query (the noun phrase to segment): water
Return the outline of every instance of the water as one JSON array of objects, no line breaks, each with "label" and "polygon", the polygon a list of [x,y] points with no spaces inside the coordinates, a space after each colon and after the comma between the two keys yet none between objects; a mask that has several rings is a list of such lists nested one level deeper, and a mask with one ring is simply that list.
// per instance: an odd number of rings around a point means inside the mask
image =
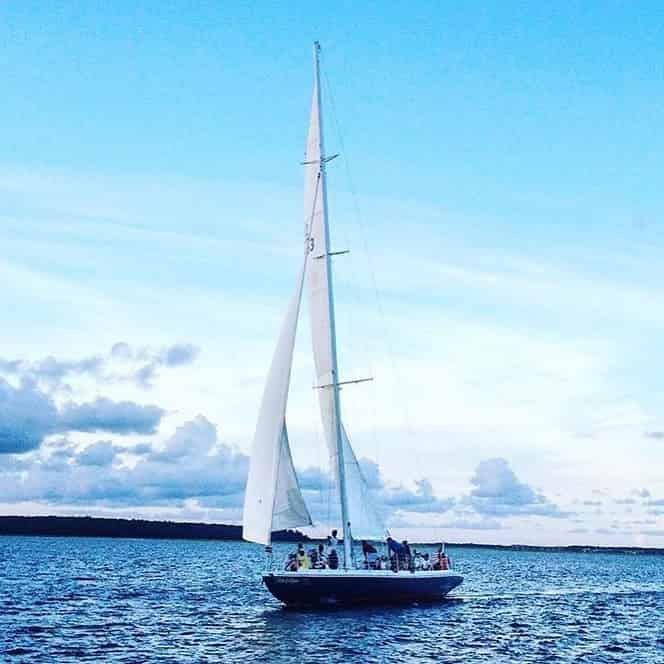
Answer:
[{"label": "water", "polygon": [[[433,605],[403,607],[297,611],[283,609],[256,580],[263,558],[259,547],[236,542],[122,540],[68,538],[0,537],[0,662],[203,662],[288,661],[297,664],[342,662],[597,662],[664,663],[664,557],[617,555],[488,551],[480,549],[450,550],[457,570],[467,578],[454,597]],[[280,545],[276,553],[281,556],[288,546]]]}]

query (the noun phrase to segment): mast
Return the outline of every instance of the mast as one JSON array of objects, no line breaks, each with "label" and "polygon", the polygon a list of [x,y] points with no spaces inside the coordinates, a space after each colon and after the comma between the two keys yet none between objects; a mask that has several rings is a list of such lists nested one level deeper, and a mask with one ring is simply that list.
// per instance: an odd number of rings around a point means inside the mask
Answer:
[{"label": "mast", "polygon": [[344,550],[344,568],[348,569],[352,560],[352,543],[349,516],[347,488],[345,475],[344,446],[342,430],[336,335],[330,238],[328,218],[327,191],[325,172],[326,162],[324,147],[321,101],[320,70],[320,44],[316,41],[313,46],[315,78],[318,112],[320,155],[320,179],[324,221],[326,274],[328,282],[327,286],[330,329],[330,346],[332,379],[329,388],[333,393],[336,448]]}]

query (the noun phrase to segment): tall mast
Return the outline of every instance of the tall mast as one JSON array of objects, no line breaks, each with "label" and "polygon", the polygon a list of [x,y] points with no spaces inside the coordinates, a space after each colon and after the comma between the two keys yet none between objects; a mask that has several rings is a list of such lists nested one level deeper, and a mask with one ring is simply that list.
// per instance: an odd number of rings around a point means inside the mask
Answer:
[{"label": "tall mast", "polygon": [[320,178],[324,220],[325,245],[326,249],[324,260],[326,261],[328,285],[328,299],[330,330],[330,343],[332,383],[329,387],[333,392],[336,447],[344,549],[344,568],[349,568],[352,558],[352,537],[350,527],[344,457],[344,447],[341,418],[339,376],[338,368],[332,269],[330,237],[328,218],[327,191],[325,170],[326,166],[326,159],[324,149],[320,76],[320,42],[315,42],[313,47],[314,57],[315,81],[317,98],[320,150]]}]

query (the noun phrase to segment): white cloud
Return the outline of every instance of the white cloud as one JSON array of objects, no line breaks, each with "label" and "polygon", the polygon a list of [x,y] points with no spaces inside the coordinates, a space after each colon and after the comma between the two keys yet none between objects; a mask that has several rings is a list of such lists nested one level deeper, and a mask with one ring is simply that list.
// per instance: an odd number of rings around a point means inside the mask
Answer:
[{"label": "white cloud", "polygon": [[56,391],[61,390],[71,394],[72,388],[66,381],[80,377],[88,377],[98,384],[111,383],[133,382],[144,388],[150,388],[161,367],[176,368],[193,363],[199,354],[199,348],[189,343],[178,343],[161,348],[142,347],[135,349],[125,342],[116,342],[107,355],[95,355],[72,360],[60,359],[50,356],[34,361],[0,359],[0,373],[17,376],[22,380],[27,380],[38,384],[47,391]]},{"label": "white cloud", "polygon": [[527,484],[518,479],[505,459],[499,458],[492,458],[481,462],[477,467],[474,475],[471,479],[471,483],[474,487],[466,500],[479,514],[497,516],[532,515],[555,517],[561,517],[568,516],[559,507],[538,493]]}]

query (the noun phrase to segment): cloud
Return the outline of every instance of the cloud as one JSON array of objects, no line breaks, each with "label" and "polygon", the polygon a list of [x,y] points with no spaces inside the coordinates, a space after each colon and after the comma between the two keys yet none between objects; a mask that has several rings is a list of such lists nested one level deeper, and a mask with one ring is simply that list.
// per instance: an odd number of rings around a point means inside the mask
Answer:
[{"label": "cloud", "polygon": [[180,426],[163,444],[159,453],[141,448],[141,454],[134,466],[124,465],[121,455],[126,452],[133,453],[138,446],[123,446],[107,441],[98,441],[78,452],[74,443],[66,439],[51,441],[25,461],[21,468],[0,465],[0,502],[45,502],[49,504],[120,507],[133,506],[137,507],[167,505],[182,506],[188,501],[196,500],[202,505],[225,507],[241,506],[248,465],[247,456],[218,440],[215,427],[201,415]]},{"label": "cloud", "polygon": [[636,503],[636,500],[628,497],[629,498],[618,499],[614,499],[613,503],[617,504],[622,505],[632,505]]},{"label": "cloud", "polygon": [[385,512],[391,512],[398,511],[414,513],[440,513],[449,510],[455,503],[454,498],[440,499],[434,494],[432,485],[428,479],[424,478],[415,481],[415,490],[400,485],[396,486],[387,486],[383,479],[378,464],[371,460],[362,457],[359,462],[363,475],[378,507]]},{"label": "cloud", "polygon": [[439,513],[445,512],[452,508],[456,502],[454,498],[440,499],[435,496],[432,486],[429,480],[425,479],[415,480],[415,491],[400,486],[393,488],[384,488],[381,494],[382,502],[387,506],[408,512],[428,513],[432,512]]},{"label": "cloud", "polygon": [[137,384],[142,387],[147,388],[151,387],[158,374],[159,368],[164,367],[172,368],[183,366],[192,363],[197,357],[200,351],[196,346],[186,343],[179,343],[155,352],[148,349],[142,349],[132,354],[131,349],[125,344],[121,352],[126,352],[124,347],[128,349],[130,356],[138,360],[147,361],[134,373],[134,378]]},{"label": "cloud", "polygon": [[133,353],[130,346],[125,342],[116,342],[111,348],[110,354],[112,358],[123,360],[129,360],[133,358]]},{"label": "cloud", "polygon": [[58,417],[58,413],[55,405],[51,398],[36,388],[32,382],[24,380],[19,387],[15,387],[0,377],[0,454],[15,453],[25,453],[38,447],[46,436],[53,431]]},{"label": "cloud", "polygon": [[79,465],[92,466],[107,466],[111,465],[119,448],[109,441],[100,441],[88,446],[76,456],[76,460]]},{"label": "cloud", "polygon": [[303,470],[298,471],[297,474],[300,487],[303,491],[318,491],[331,489],[333,485],[333,481],[329,474],[323,471],[322,469],[314,467],[310,467]]},{"label": "cloud", "polygon": [[170,367],[175,367],[189,364],[195,360],[199,353],[199,349],[191,344],[175,344],[161,353],[159,357],[164,365]]},{"label": "cloud", "polygon": [[131,485],[140,488],[139,494],[142,500],[151,501],[175,500],[180,501],[190,498],[200,498],[204,504],[212,506],[238,506],[242,504],[248,466],[248,457],[231,446],[218,440],[216,428],[209,420],[200,415],[177,428],[174,434],[165,441],[161,449],[153,452],[139,461],[128,475]]},{"label": "cloud", "polygon": [[[192,501],[201,508],[216,508],[232,511],[236,518],[240,518],[249,459],[245,454],[219,440],[215,426],[202,415],[180,425],[172,435],[160,443],[122,444],[107,440],[98,441],[81,449],[67,438],[51,439],[19,468],[15,466],[0,466],[0,502],[35,501],[58,505],[81,505],[117,509],[132,507],[175,507],[192,506]],[[377,464],[362,458],[361,463],[378,508],[388,516],[393,515],[401,522],[409,520],[408,514],[434,515],[447,511],[456,501],[436,498],[429,480],[417,481],[413,488],[386,486]],[[131,413],[137,413],[141,416],[129,426],[125,404],[110,404],[98,400],[90,404],[71,405],[61,419],[68,426],[93,430],[98,426],[120,429],[140,428],[145,424],[141,407],[127,409]],[[335,508],[333,484],[329,475],[319,468],[311,467],[298,472],[299,481],[315,519],[320,522],[328,519]],[[466,527],[489,528],[496,524],[467,520]]]},{"label": "cloud", "polygon": [[534,515],[553,517],[567,516],[557,506],[517,478],[506,460],[502,458],[491,458],[479,463],[471,480],[474,488],[466,500],[478,514],[497,516]]},{"label": "cloud", "polygon": [[155,432],[164,413],[161,408],[151,405],[140,405],[130,401],[115,402],[105,398],[99,398],[93,402],[79,404],[71,402],[58,410],[52,398],[37,387],[34,381],[24,378],[17,387],[0,377],[0,454],[20,454],[29,452],[39,447],[45,438],[52,434],[72,431],[87,432],[101,431],[123,435],[133,433],[150,434]]},{"label": "cloud", "polygon": [[651,494],[651,493],[648,489],[644,488],[640,489],[635,489],[631,491],[631,494],[644,499],[649,498],[650,498]]},{"label": "cloud", "polygon": [[[404,522],[403,514],[422,514],[447,512],[456,502],[454,498],[439,499],[434,493],[431,483],[426,479],[416,480],[414,490],[401,485],[391,486],[386,484],[381,474],[378,464],[368,458],[361,458],[358,462],[370,492],[371,498],[375,506],[386,518],[388,522],[392,519],[397,519],[399,523]],[[307,500],[314,518],[323,517],[328,521],[332,513],[337,517],[336,495],[330,500],[329,491],[336,492],[333,480],[329,474],[316,467],[311,467],[297,472],[300,486],[303,491],[308,493]],[[395,516],[398,511],[399,517]]]},{"label": "cloud", "polygon": [[203,457],[214,447],[216,440],[216,427],[204,417],[200,416],[182,426],[178,427],[174,435],[165,442],[161,449],[153,450],[150,454],[150,460],[173,463],[184,457]]},{"label": "cloud", "polygon": [[0,358],[0,371],[6,374],[15,375],[34,381],[42,381],[50,388],[58,387],[66,376],[76,374],[82,374],[99,375],[105,361],[100,356],[93,356],[77,360],[61,360],[48,356],[35,362],[16,360],[11,361]]},{"label": "cloud", "polygon": [[45,388],[51,390],[61,386],[65,378],[74,375],[88,375],[99,377],[104,366],[104,359],[99,356],[92,356],[76,360],[61,360],[51,356],[48,356],[42,359],[32,362],[24,360],[7,360],[0,358],[0,372],[9,375],[14,375],[24,380],[40,384]]},{"label": "cloud", "polygon": [[87,376],[99,383],[133,382],[144,388],[152,387],[161,367],[176,368],[192,363],[200,352],[199,348],[189,343],[179,343],[156,349],[148,347],[133,349],[127,342],[118,342],[113,345],[106,355],[95,355],[73,360],[60,359],[50,356],[34,361],[0,359],[0,373],[33,381],[46,390],[68,390],[72,389],[66,381],[77,376]]},{"label": "cloud", "polygon": [[106,398],[98,398],[94,402],[81,404],[69,403],[64,406],[58,418],[57,424],[58,430],[65,431],[94,432],[103,431],[121,434],[137,433],[142,434],[150,434],[155,432],[165,411],[157,406],[151,405],[143,406],[130,401],[116,402]]},{"label": "cloud", "polygon": [[644,433],[644,437],[657,440],[664,440],[664,431],[649,431]]},{"label": "cloud", "polygon": [[470,520],[464,519],[457,519],[446,523],[440,524],[440,528],[446,528],[466,530],[499,530],[503,527],[501,523],[493,519]]},{"label": "cloud", "polygon": [[146,455],[151,453],[153,449],[151,443],[139,443],[129,448],[124,449],[132,454],[140,456],[142,455]]}]

